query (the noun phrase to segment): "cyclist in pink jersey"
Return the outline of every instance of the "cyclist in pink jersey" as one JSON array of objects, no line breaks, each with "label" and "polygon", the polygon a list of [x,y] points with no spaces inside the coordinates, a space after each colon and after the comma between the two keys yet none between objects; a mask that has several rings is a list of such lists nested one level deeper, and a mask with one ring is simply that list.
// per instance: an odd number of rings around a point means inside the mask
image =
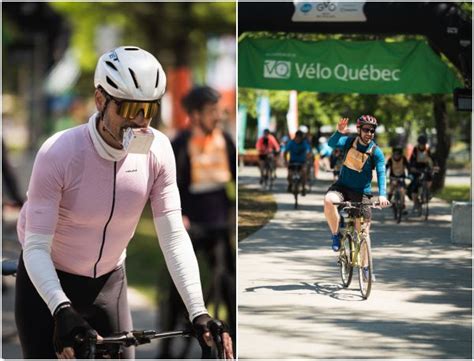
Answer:
[{"label": "cyclist in pink jersey", "polygon": [[[166,77],[161,65],[152,54],[133,46],[124,46],[103,54],[98,61],[94,79],[97,113],[91,116],[87,124],[56,133],[43,144],[36,157],[25,203],[18,224],[18,233],[22,248],[18,270],[15,315],[24,358],[75,358],[74,339],[77,334],[106,336],[114,332],[133,329],[127,298],[126,277],[124,267],[127,246],[133,235],[146,202],[150,200],[157,234],[169,271],[185,305],[202,344],[212,345],[212,339],[206,325],[211,318],[204,305],[197,261],[188,235],[182,223],[180,199],[176,181],[175,161],[170,142],[164,134],[148,126],[152,118],[158,113],[159,102],[165,91]],[[225,353],[229,359],[233,357],[231,337],[225,332],[223,337]],[[134,358],[133,348],[126,348],[125,358]]]}]

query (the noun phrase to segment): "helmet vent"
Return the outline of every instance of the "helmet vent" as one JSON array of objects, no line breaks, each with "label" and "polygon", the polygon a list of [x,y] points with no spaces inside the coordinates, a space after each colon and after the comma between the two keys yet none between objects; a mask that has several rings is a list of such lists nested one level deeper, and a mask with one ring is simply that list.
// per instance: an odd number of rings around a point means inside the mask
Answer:
[{"label": "helmet vent", "polygon": [[128,47],[124,48],[124,50],[131,51],[138,51],[139,49],[140,48],[132,47]]},{"label": "helmet vent", "polygon": [[157,75],[156,79],[155,88],[159,87],[158,86],[159,80],[159,70],[157,70]]},{"label": "helmet vent", "polygon": [[106,80],[109,85],[117,89],[118,89],[118,86],[107,76],[106,75]]},{"label": "helmet vent", "polygon": [[129,71],[134,82],[136,88],[137,88],[138,90],[139,86],[134,73],[132,69],[129,68]]},{"label": "helmet vent", "polygon": [[114,69],[116,71],[118,71],[114,64],[112,62],[108,61],[104,62],[110,67]]}]

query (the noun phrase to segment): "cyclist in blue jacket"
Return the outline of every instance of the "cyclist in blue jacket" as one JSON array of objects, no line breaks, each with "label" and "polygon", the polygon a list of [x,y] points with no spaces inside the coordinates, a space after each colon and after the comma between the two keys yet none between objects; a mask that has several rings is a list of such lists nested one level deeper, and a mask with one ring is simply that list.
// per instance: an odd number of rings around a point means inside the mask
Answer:
[{"label": "cyclist in blue jacket", "polygon": [[[290,192],[292,187],[291,172],[293,170],[300,172],[302,188],[302,196],[306,195],[305,191],[306,177],[306,167],[307,161],[311,155],[311,148],[307,141],[304,140],[302,131],[298,130],[295,134],[294,139],[289,142],[285,150],[284,159],[285,157],[285,162],[288,167],[288,192]],[[287,156],[288,152],[290,155],[289,163],[288,165]]]},{"label": "cyclist in blue jacket", "polygon": [[[385,164],[384,155],[382,151],[373,140],[378,123],[376,118],[370,115],[363,115],[357,119],[357,136],[346,136],[349,118],[342,118],[337,125],[337,130],[330,138],[328,143],[332,148],[341,147],[345,153],[343,163],[338,180],[329,188],[324,200],[324,211],[332,236],[332,249],[337,252],[340,247],[340,240],[342,236],[339,232],[340,216],[334,203],[345,201],[368,202],[372,196],[371,185],[373,168],[376,170],[379,193],[379,202],[382,207],[390,205],[386,195]],[[367,232],[370,226],[371,212],[370,207],[362,207],[361,213],[366,220]]]}]

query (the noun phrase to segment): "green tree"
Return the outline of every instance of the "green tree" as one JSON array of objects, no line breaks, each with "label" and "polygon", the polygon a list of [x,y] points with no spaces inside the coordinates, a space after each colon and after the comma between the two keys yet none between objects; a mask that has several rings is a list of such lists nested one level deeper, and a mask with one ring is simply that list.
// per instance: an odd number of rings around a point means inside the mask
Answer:
[{"label": "green tree", "polygon": [[90,82],[99,54],[95,44],[97,34],[103,31],[103,26],[114,26],[119,34],[121,44],[132,44],[142,47],[159,56],[160,61],[164,67],[190,66],[198,70],[198,76],[204,77],[206,57],[206,40],[210,35],[235,34],[235,3],[217,3],[129,2],[52,2],[51,6],[66,17],[70,21],[72,29],[72,43],[79,60],[83,74],[80,84],[80,91],[86,94],[90,92]]}]

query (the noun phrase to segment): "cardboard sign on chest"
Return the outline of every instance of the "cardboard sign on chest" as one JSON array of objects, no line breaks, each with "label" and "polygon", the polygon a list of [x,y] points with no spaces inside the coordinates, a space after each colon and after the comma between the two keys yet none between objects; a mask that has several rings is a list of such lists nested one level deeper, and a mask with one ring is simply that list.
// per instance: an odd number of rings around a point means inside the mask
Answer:
[{"label": "cardboard sign on chest", "polygon": [[371,156],[375,146],[373,144],[366,152],[362,152],[357,149],[358,137],[352,141],[352,145],[346,153],[346,156],[343,165],[350,169],[358,172],[362,172],[364,166],[367,161]]}]

